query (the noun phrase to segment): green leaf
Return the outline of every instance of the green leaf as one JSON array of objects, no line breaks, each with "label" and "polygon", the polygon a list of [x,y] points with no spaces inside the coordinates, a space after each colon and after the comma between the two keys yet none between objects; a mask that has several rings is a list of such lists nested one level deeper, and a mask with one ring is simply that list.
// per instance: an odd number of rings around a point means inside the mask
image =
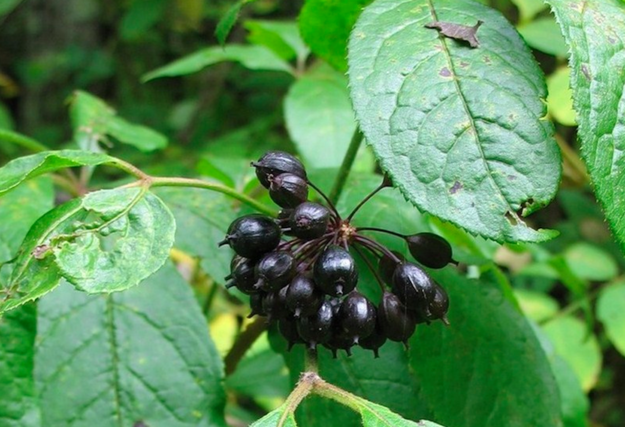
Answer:
[{"label": "green leaf", "polygon": [[570,70],[567,66],[558,69],[552,74],[547,79],[549,94],[547,101],[549,111],[556,121],[568,126],[576,126],[576,114],[573,108],[573,103],[572,92],[570,86]]},{"label": "green leaf", "polygon": [[547,8],[547,6],[543,0],[512,0],[519,10],[520,15],[522,21],[526,21],[531,20],[534,16]]},{"label": "green leaf", "polygon": [[149,192],[145,194],[138,188],[103,190],[87,194],[82,202],[82,208],[93,216],[99,217],[92,229],[81,227],[67,237],[59,235],[60,243],[53,245],[55,261],[64,278],[81,290],[91,293],[112,292],[123,290],[135,286],[160,268],[167,259],[174,240],[175,222],[173,215],[159,198]]},{"label": "green leaf", "polygon": [[523,25],[518,26],[517,29],[529,46],[546,53],[564,58],[568,57],[568,48],[558,26],[553,17],[546,17],[534,20]]},{"label": "green leaf", "polygon": [[625,306],[625,283],[620,282],[603,289],[599,296],[597,304],[597,316],[604,326],[608,337],[615,347],[621,354],[625,355],[625,312],[623,309]]},{"label": "green leaf", "polygon": [[557,301],[545,293],[526,289],[515,289],[514,293],[524,314],[533,321],[540,322],[553,317],[558,312],[559,308]]},{"label": "green leaf", "polygon": [[574,105],[578,114],[579,134],[582,144],[582,153],[595,188],[596,195],[604,210],[611,228],[621,247],[625,249],[625,195],[622,184],[625,179],[625,158],[619,154],[625,147],[625,134],[622,129],[625,124],[625,116],[622,112],[622,106],[625,99],[623,88],[625,84],[625,74],[613,72],[625,68],[625,61],[622,36],[625,32],[625,6],[616,0],[590,0],[583,2],[564,0],[547,0],[553,9],[570,49],[571,83],[574,95]]},{"label": "green leaf", "polygon": [[5,15],[9,13],[14,9],[20,4],[22,0],[3,0],[0,4],[0,17]]},{"label": "green leaf", "polygon": [[116,159],[101,153],[95,153],[78,150],[63,150],[59,151],[51,151],[43,152],[28,156],[20,157],[9,162],[0,169],[0,196],[18,185],[24,181],[43,174],[65,168],[88,165],[91,166],[107,163],[114,163]]},{"label": "green leaf", "polygon": [[342,71],[347,71],[347,42],[350,32],[362,10],[372,0],[307,0],[302,8],[299,18],[300,31],[304,40],[315,54],[326,61],[336,69]]},{"label": "green leaf", "polygon": [[156,274],[137,287],[125,292],[99,296],[84,294],[64,285],[40,301],[35,372],[35,377],[40,393],[43,426],[70,427],[89,425],[101,427],[133,426],[140,422],[151,427],[224,427],[223,410],[225,399],[221,383],[223,376],[221,359],[209,337],[204,318],[198,307],[191,290],[169,262]]},{"label": "green leaf", "polygon": [[22,243],[10,277],[5,290],[5,295],[0,303],[0,315],[25,303],[36,299],[52,290],[58,285],[61,278],[61,273],[54,261],[53,257],[46,253],[50,239],[64,233],[73,231],[74,221],[79,222],[85,218],[85,213],[81,208],[81,199],[74,199],[51,210],[37,220],[29,230]]},{"label": "green leaf", "polygon": [[308,74],[297,80],[290,88],[284,100],[284,109],[287,129],[299,152],[304,159],[306,164],[314,168],[339,168],[350,142],[356,125],[347,86],[347,80],[344,75],[327,68],[323,68],[315,73]]},{"label": "green leaf", "polygon": [[547,358],[527,321],[505,299],[495,285],[484,281],[478,282],[465,279],[450,269],[445,269],[431,274],[449,293],[450,309],[448,315],[450,326],[446,327],[439,322],[417,327],[417,331],[410,341],[410,362],[422,388],[420,397],[428,403],[434,415],[430,417],[446,425],[457,427],[490,427],[561,426],[559,403],[555,382]]},{"label": "green leaf", "polygon": [[100,142],[106,141],[106,136],[110,136],[125,144],[133,146],[145,152],[161,149],[167,146],[167,137],[153,130],[143,126],[133,124],[117,116],[116,112],[102,100],[92,95],[82,91],[76,91],[71,102],[70,113],[74,130],[74,140],[82,150],[98,151]]},{"label": "green leaf", "polygon": [[250,2],[245,0],[239,0],[230,7],[218,22],[216,27],[215,34],[220,45],[223,46],[234,25],[238,19],[240,11],[243,5]]},{"label": "green leaf", "polygon": [[405,419],[394,413],[387,408],[383,406],[358,398],[355,403],[362,417],[363,427],[385,427],[389,426],[396,427],[443,427],[437,424],[427,421],[419,421],[418,423]]},{"label": "green leaf", "polygon": [[[553,126],[544,118],[546,90],[542,73],[527,48],[514,29],[498,12],[469,0],[377,0],[363,12],[351,36],[349,48],[349,72],[351,93],[358,121],[380,164],[407,199],[422,210],[454,223],[472,233],[501,242],[544,241],[554,236],[556,232],[530,229],[521,219],[546,204],[555,196],[561,172],[559,149],[552,136]],[[472,26],[478,17],[485,22],[477,32],[481,47],[475,49],[439,35],[438,31],[423,26],[436,20]]]},{"label": "green leaf", "polygon": [[[284,413],[288,409],[286,405],[283,405],[271,412],[266,415],[249,426],[252,427],[297,427],[295,419],[292,412],[285,416]],[[282,424],[278,424],[281,420],[283,416],[285,417]]]},{"label": "green leaf", "polygon": [[40,427],[35,387],[32,374],[34,365],[34,353],[33,349],[36,331],[36,307],[31,303],[0,318],[0,375],[0,424],[4,427]]},{"label": "green leaf", "polygon": [[580,381],[582,386],[583,390],[587,392],[593,388],[597,382],[598,376],[601,370],[602,356],[598,342],[593,334],[589,335],[586,325],[582,321],[570,316],[565,316],[554,319],[543,326],[543,330],[552,342],[558,355],[564,359],[571,367]]},{"label": "green leaf", "polygon": [[587,427],[588,423],[587,418],[590,405],[588,398],[582,389],[578,378],[575,373],[567,363],[559,356],[556,354],[552,360],[552,369],[559,387],[560,397],[562,405],[562,411],[564,427]]},{"label": "green leaf", "polygon": [[230,44],[222,47],[217,46],[204,49],[198,51],[148,73],[141,78],[143,82],[163,77],[170,77],[186,75],[195,73],[211,65],[226,61],[233,61],[238,62],[245,67],[254,70],[262,70],[283,71],[289,73],[294,72],[289,64],[269,49],[263,46]]},{"label": "green leaf", "polygon": [[218,247],[217,243],[223,239],[230,224],[236,217],[236,213],[232,205],[232,200],[223,195],[199,189],[177,188],[160,188],[156,192],[165,202],[172,212],[177,223],[182,225],[176,229],[175,246],[188,254],[200,257],[202,269],[218,283],[224,283],[223,278],[230,273],[230,262],[234,253],[228,248]]},{"label": "green leaf", "polygon": [[297,23],[293,22],[284,22],[260,20],[249,20],[245,22],[245,27],[251,32],[248,36],[248,41],[254,44],[264,46],[270,49],[283,59],[290,60],[295,58],[299,61],[303,63],[311,51],[301,38]]},{"label": "green leaf", "polygon": [[593,281],[607,281],[617,276],[618,272],[618,266],[616,262],[609,253],[593,245],[582,242],[577,242],[566,249],[563,255],[572,273],[580,278]]}]

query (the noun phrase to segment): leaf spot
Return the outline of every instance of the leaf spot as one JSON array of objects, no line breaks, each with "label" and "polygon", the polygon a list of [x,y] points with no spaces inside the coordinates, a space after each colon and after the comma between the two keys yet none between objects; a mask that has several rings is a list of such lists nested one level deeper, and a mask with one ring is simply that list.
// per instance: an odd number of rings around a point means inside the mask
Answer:
[{"label": "leaf spot", "polygon": [[517,214],[510,211],[507,211],[505,215],[505,217],[512,226],[517,226],[519,222],[517,218]]},{"label": "leaf spot", "polygon": [[581,66],[581,70],[584,75],[586,78],[586,79],[590,81],[591,79],[591,75],[587,65],[586,64],[582,64]]},{"label": "leaf spot", "polygon": [[450,192],[451,194],[455,194],[459,191],[463,189],[463,185],[458,181],[455,181],[453,185],[450,189]]},{"label": "leaf spot", "polygon": [[450,77],[452,74],[448,67],[445,67],[440,70],[439,75],[443,77]]}]

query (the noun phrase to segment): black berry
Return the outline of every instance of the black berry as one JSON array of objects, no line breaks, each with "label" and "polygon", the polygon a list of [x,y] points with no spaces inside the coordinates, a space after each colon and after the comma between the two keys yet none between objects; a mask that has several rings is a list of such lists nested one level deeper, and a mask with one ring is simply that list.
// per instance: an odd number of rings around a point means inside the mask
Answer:
[{"label": "black berry", "polygon": [[324,300],[323,294],[317,290],[312,279],[303,275],[297,275],[289,285],[286,294],[286,304],[290,311],[293,312],[295,318],[306,317],[314,314],[317,312]]},{"label": "black berry", "polygon": [[256,174],[260,182],[265,188],[269,188],[271,180],[271,178],[284,173],[289,173],[298,176],[303,179],[306,179],[306,172],[304,167],[300,161],[289,153],[278,151],[269,151],[256,162],[251,163],[256,169]]},{"label": "black berry", "polygon": [[382,297],[377,313],[381,331],[389,340],[400,342],[406,342],[413,334],[416,326],[416,322],[413,316],[403,304],[397,296],[389,292],[385,292]]},{"label": "black berry", "polygon": [[442,268],[452,261],[452,249],[449,243],[443,238],[435,234],[425,232],[406,237],[410,253],[415,259],[419,263],[427,267],[438,269]]},{"label": "black berry", "polygon": [[346,296],[341,305],[338,316],[342,331],[353,339],[353,344],[358,344],[360,339],[368,336],[374,331],[376,322],[376,313],[374,305],[363,295],[356,291],[352,291]]},{"label": "black berry", "polygon": [[317,345],[326,343],[331,337],[333,318],[334,318],[332,308],[329,302],[325,301],[314,315],[298,319],[297,324],[297,329],[300,336],[307,344],[313,350]]},{"label": "black berry", "polygon": [[238,218],[232,222],[228,229],[225,239],[219,243],[219,246],[227,244],[240,256],[247,258],[255,259],[276,248],[280,241],[281,235],[280,227],[276,224],[272,218],[258,214],[251,214]]},{"label": "black berry", "polygon": [[266,254],[260,259],[256,265],[255,270],[257,281],[255,285],[256,289],[261,289],[268,292],[277,291],[284,287],[291,281],[295,274],[296,268],[296,263],[292,254],[286,251],[275,251]]},{"label": "black berry", "polygon": [[330,210],[324,206],[317,203],[309,202],[304,202],[297,206],[293,211],[290,218],[291,233],[295,236],[306,240],[320,237],[326,233],[330,217]]},{"label": "black berry", "polygon": [[315,262],[313,270],[313,277],[315,282],[324,293],[334,296],[341,296],[350,292],[355,288],[358,278],[358,271],[354,260],[350,253],[340,246],[330,245],[323,251]]},{"label": "black berry", "polygon": [[409,310],[417,312],[424,312],[429,301],[434,297],[435,289],[435,283],[426,272],[416,265],[408,262],[406,262],[397,266],[393,277],[392,290]]},{"label": "black berry", "polygon": [[308,196],[308,185],[305,179],[293,174],[287,173],[283,173],[271,179],[269,190],[269,194],[272,200],[278,205],[284,208],[294,208],[307,200]]}]

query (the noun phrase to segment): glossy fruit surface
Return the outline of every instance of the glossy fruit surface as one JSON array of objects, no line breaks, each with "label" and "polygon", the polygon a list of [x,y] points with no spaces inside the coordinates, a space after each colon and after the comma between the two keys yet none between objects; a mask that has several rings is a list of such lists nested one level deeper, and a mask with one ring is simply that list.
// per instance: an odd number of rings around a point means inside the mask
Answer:
[{"label": "glossy fruit surface", "polygon": [[319,291],[317,289],[312,279],[306,276],[300,274],[295,277],[288,286],[286,294],[286,304],[289,309],[294,315],[295,318],[311,316],[317,312],[324,300],[323,294]]},{"label": "glossy fruit surface", "polygon": [[452,261],[452,249],[449,243],[443,238],[435,234],[425,232],[406,237],[410,253],[415,259],[419,263],[427,267],[439,269],[444,267]]},{"label": "glossy fruit surface", "polygon": [[352,291],[355,287],[358,280],[358,271],[354,260],[350,253],[340,246],[330,245],[323,251],[315,262],[313,270],[313,278],[318,287],[325,293],[332,296],[342,296]]},{"label": "glossy fruit surface", "polygon": [[426,308],[427,303],[434,297],[435,289],[435,283],[426,272],[416,265],[408,262],[397,265],[393,278],[392,287],[393,291],[410,311],[423,312]]},{"label": "glossy fruit surface", "polygon": [[275,223],[273,219],[267,216],[259,214],[252,214],[240,217],[233,221],[229,227],[225,239],[219,245],[227,244],[240,256],[247,258],[255,259],[276,248],[280,241],[281,235],[280,227]]},{"label": "glossy fruit surface", "polygon": [[291,234],[302,239],[312,239],[320,237],[326,233],[330,218],[330,210],[324,206],[317,203],[309,202],[304,202],[297,206],[293,211],[290,218],[289,223],[291,227]]},{"label": "glossy fruit surface", "polygon": [[368,349],[373,351],[375,359],[379,357],[379,348],[386,342],[387,338],[383,332],[380,323],[380,318],[376,315],[376,325],[372,333],[366,337],[359,340],[359,345],[363,348]]},{"label": "glossy fruit surface", "polygon": [[397,296],[389,292],[385,292],[378,308],[377,315],[378,315],[380,328],[384,336],[393,341],[401,342],[405,342],[411,337],[415,330],[416,323],[412,315],[402,303]]},{"label": "glossy fruit surface", "polygon": [[[385,254],[379,259],[378,271],[384,283],[388,284],[392,284],[392,278],[396,268],[398,264],[394,259],[390,257]],[[405,257],[397,251],[391,251],[400,261],[400,263],[405,261]]]},{"label": "glossy fruit surface", "polygon": [[448,311],[449,307],[449,298],[447,293],[440,285],[436,284],[435,287],[435,292],[433,297],[427,305],[426,310],[425,317],[427,320],[431,320],[444,319]]},{"label": "glossy fruit surface", "polygon": [[272,178],[269,188],[269,194],[271,198],[275,203],[283,208],[294,208],[307,200],[308,196],[308,185],[305,179],[293,174],[288,173],[284,173]]},{"label": "glossy fruit surface", "polygon": [[285,303],[286,293],[286,288],[283,288],[276,292],[271,292],[266,294],[262,301],[262,308],[263,310],[269,318],[269,321],[273,321],[288,317],[289,313]]},{"label": "glossy fruit surface", "polygon": [[282,151],[268,151],[256,162],[252,162],[252,166],[256,167],[256,174],[260,182],[265,188],[269,188],[270,184],[271,178],[284,173],[289,173],[300,177],[301,178],[306,179],[306,172],[304,167],[300,161],[297,158],[290,154]]},{"label": "glossy fruit surface", "polygon": [[267,315],[262,306],[266,294],[267,293],[261,292],[263,291],[250,295],[250,305],[251,311],[247,318],[250,318],[256,315],[263,316]]},{"label": "glossy fruit surface", "polygon": [[376,318],[376,311],[374,305],[363,295],[356,291],[351,291],[345,298],[341,304],[338,317],[340,322],[341,328],[343,333],[353,338],[353,343],[358,345],[359,339],[369,336],[375,330]]},{"label": "glossy fruit surface", "polygon": [[278,330],[283,337],[287,340],[288,344],[288,350],[290,350],[294,344],[298,343],[303,342],[297,331],[296,319],[291,316],[286,316],[288,317],[283,318],[278,321]]},{"label": "glossy fruit surface", "polygon": [[332,326],[334,317],[332,308],[329,302],[325,301],[314,315],[308,317],[304,317],[297,320],[297,329],[301,338],[308,344],[309,348],[315,348],[319,344],[324,344],[330,339],[332,331]]},{"label": "glossy fruit surface", "polygon": [[231,264],[232,271],[230,275],[231,281],[227,287],[234,286],[242,292],[246,294],[250,294],[258,292],[258,289],[254,286],[257,280],[256,279],[255,271],[256,263],[252,260],[244,257],[236,256]]},{"label": "glossy fruit surface", "polygon": [[266,254],[260,259],[256,265],[255,270],[257,281],[255,285],[256,289],[261,289],[268,292],[277,291],[284,287],[291,281],[295,274],[296,268],[296,262],[292,254],[286,251],[274,251]]}]

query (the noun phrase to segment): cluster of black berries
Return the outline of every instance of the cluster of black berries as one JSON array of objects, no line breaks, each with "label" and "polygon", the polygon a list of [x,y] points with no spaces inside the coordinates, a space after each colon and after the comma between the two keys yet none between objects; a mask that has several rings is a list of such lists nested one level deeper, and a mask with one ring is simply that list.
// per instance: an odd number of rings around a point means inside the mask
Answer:
[{"label": "cluster of black berries", "polygon": [[[341,348],[351,355],[350,348],[355,345],[372,350],[377,358],[379,348],[387,339],[406,343],[415,330],[416,324],[441,319],[445,322],[449,303],[447,293],[420,267],[360,233],[370,231],[385,232],[405,239],[412,255],[421,265],[440,269],[452,261],[451,247],[446,240],[429,232],[408,236],[379,228],[356,228],[349,223],[357,210],[378,191],[391,185],[387,179],[358,205],[346,219],[342,218],[327,197],[308,179],[303,165],[291,154],[273,150],[252,164],[262,185],[268,189],[271,199],[282,208],[276,220],[258,213],[239,217],[230,225],[226,237],[219,245],[228,244],[236,253],[232,260],[227,287],[235,287],[250,296],[252,315],[268,316],[269,321],[278,321],[278,330],[289,341],[289,348],[296,343],[306,343],[311,349],[321,344],[336,353]],[[350,249],[361,255],[375,276],[382,291],[382,298],[377,306],[357,290],[358,270]],[[308,200],[309,187],[315,189],[326,201],[329,207]],[[364,248],[380,260],[375,267],[362,252]]]}]

